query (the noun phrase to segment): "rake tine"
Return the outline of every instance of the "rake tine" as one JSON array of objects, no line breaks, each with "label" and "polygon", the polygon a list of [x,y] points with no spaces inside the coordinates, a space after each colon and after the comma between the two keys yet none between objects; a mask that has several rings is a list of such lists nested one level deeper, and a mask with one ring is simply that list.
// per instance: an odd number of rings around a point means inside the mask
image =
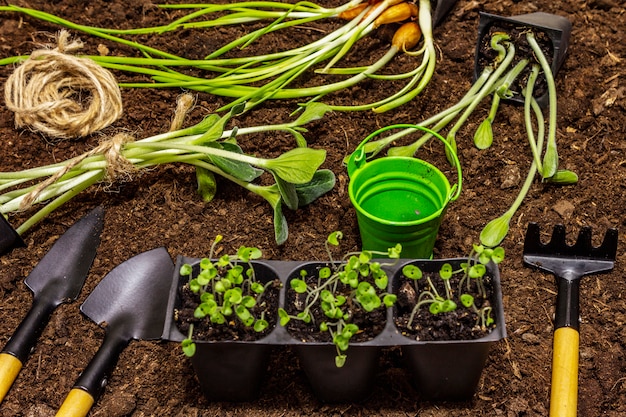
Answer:
[{"label": "rake tine", "polygon": [[560,253],[564,251],[568,247],[566,243],[566,231],[564,225],[560,224],[554,225],[552,236],[547,249],[551,251]]},{"label": "rake tine", "polygon": [[587,254],[591,255],[593,250],[592,241],[592,230],[590,226],[585,226],[580,229],[578,237],[576,242],[572,248],[573,254]]},{"label": "rake tine", "polygon": [[528,224],[524,245],[524,253],[531,253],[538,252],[540,246],[542,246],[541,242],[540,233],[540,226],[536,223],[532,222]]},{"label": "rake tine", "polygon": [[605,234],[604,239],[600,247],[594,249],[600,254],[604,255],[604,258],[610,260],[614,260],[616,257],[618,242],[618,231],[615,227],[607,230]]}]

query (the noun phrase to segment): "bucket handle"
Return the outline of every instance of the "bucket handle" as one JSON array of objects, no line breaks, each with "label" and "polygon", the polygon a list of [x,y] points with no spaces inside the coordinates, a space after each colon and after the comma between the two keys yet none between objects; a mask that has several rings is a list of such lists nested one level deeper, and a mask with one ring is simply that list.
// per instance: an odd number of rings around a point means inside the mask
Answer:
[{"label": "bucket handle", "polygon": [[[456,200],[460,195],[462,187],[462,174],[460,162],[455,150],[452,147],[449,142],[436,132],[432,130],[422,126],[414,124],[394,124],[379,129],[370,134],[362,141],[351,155],[348,161],[348,174],[350,177],[352,173],[366,163],[366,158],[364,145],[374,137],[387,130],[401,128],[411,128],[425,132],[440,140],[446,147],[452,157],[454,165],[457,170],[458,183],[452,186],[449,198],[450,202]],[[394,156],[386,156],[392,158]]]}]

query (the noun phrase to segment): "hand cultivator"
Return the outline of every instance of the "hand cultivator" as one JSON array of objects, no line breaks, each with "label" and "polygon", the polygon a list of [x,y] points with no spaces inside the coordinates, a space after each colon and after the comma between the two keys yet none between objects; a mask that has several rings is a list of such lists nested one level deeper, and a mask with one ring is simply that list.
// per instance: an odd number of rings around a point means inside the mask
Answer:
[{"label": "hand cultivator", "polygon": [[609,271],[613,268],[616,255],[618,236],[616,229],[609,229],[606,233],[602,244],[598,247],[592,247],[592,229],[586,226],[580,230],[576,243],[572,246],[566,244],[564,225],[555,226],[549,243],[545,244],[541,243],[539,226],[534,222],[528,225],[524,246],[524,264],[555,274],[558,286],[554,330],[551,397],[550,404],[550,416],[576,417],[577,412],[578,357],[579,343],[579,290],[581,278],[585,275]]}]

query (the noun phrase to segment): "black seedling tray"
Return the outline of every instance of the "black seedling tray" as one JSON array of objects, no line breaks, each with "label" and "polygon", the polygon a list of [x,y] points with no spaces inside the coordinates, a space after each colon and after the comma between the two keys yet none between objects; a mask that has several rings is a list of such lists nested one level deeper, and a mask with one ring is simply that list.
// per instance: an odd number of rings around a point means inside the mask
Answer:
[{"label": "black seedling tray", "polygon": [[[335,345],[327,342],[304,342],[291,336],[285,327],[278,325],[267,336],[255,341],[196,341],[197,351],[191,360],[205,396],[210,399],[233,401],[246,401],[256,398],[260,389],[273,347],[292,345],[317,397],[324,402],[349,402],[364,399],[374,382],[381,349],[401,346],[408,367],[414,375],[413,383],[424,399],[437,400],[467,400],[474,394],[491,345],[506,336],[499,271],[497,265],[490,263],[487,268],[492,280],[492,306],[497,328],[481,339],[469,340],[416,341],[402,335],[394,323],[394,309],[388,307],[384,331],[370,341],[351,344],[347,352],[348,358],[343,368],[336,368],[334,360],[336,354]],[[262,274],[261,280],[279,278],[283,284],[278,306],[284,308],[289,279],[299,276],[300,269],[327,265],[321,262],[274,261],[253,261],[253,265],[258,276]],[[165,326],[162,339],[180,343],[186,337],[177,328],[174,315],[180,303],[179,288],[189,278],[178,275],[181,265],[198,263],[199,259],[179,256],[177,262],[171,286]],[[401,260],[394,267],[386,269],[390,278],[389,293],[397,289],[402,267],[410,263],[418,265],[423,271],[437,271],[444,262],[451,263],[455,268],[466,258],[435,260]],[[249,386],[244,386],[244,382],[250,382]]]}]

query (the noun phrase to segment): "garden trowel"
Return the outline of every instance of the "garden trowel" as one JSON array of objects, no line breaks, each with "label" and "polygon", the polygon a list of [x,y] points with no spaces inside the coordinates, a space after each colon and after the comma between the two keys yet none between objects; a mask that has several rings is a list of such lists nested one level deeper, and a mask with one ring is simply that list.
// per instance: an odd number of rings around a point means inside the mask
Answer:
[{"label": "garden trowel", "polygon": [[157,248],[140,254],[120,264],[105,276],[81,306],[81,311],[94,322],[104,327],[106,331],[104,340],[99,350],[78,379],[55,416],[72,417],[86,416],[94,403],[101,394],[123,350],[133,339],[140,340],[159,339],[163,330],[174,266],[168,252],[163,248]]},{"label": "garden trowel", "polygon": [[64,233],[41,260],[26,279],[25,283],[33,293],[33,303],[31,309],[13,334],[0,354],[0,403],[13,383],[55,309],[61,304],[76,299],[80,292],[95,256],[103,226],[104,209],[98,207],[80,220]]},{"label": "garden trowel", "polygon": [[592,247],[592,232],[590,227],[582,227],[576,242],[573,246],[567,245],[564,225],[555,225],[550,242],[546,244],[541,243],[539,227],[536,223],[529,223],[524,244],[524,263],[555,275],[557,282],[557,296],[554,329],[550,413],[550,417],[577,417],[579,335],[579,296],[580,280],[585,275],[609,271],[613,268],[617,250],[618,234],[616,229],[608,229],[601,245],[597,247]]},{"label": "garden trowel", "polygon": [[21,247],[25,246],[25,244],[19,235],[4,216],[5,215],[0,214],[0,255],[2,255],[17,247]]}]

